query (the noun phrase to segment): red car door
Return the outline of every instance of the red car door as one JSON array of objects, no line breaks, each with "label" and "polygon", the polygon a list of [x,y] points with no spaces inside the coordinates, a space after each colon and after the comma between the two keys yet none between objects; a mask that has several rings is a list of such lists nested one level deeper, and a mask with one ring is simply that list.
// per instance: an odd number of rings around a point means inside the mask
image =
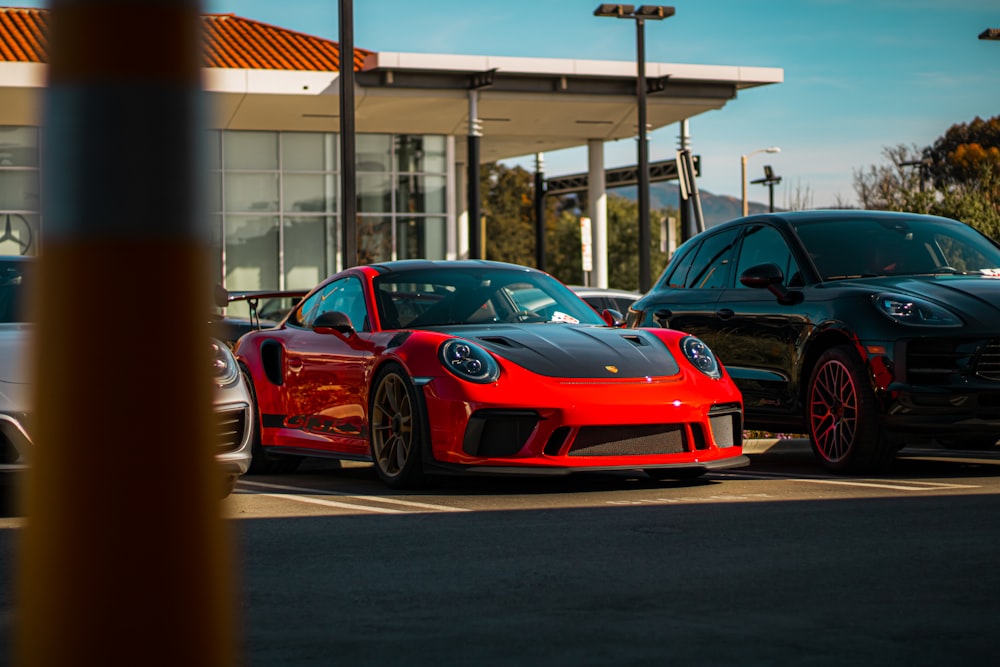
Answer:
[{"label": "red car door", "polygon": [[[356,277],[348,277],[330,284],[323,290],[318,304],[306,317],[303,328],[286,328],[285,349],[285,401],[289,416],[286,423],[299,429],[310,447],[328,448],[332,451],[366,456],[368,452],[367,427],[367,381],[374,358],[368,315],[361,282]],[[335,311],[348,314],[354,331],[344,332],[327,329],[314,330],[311,325],[321,314]]]}]

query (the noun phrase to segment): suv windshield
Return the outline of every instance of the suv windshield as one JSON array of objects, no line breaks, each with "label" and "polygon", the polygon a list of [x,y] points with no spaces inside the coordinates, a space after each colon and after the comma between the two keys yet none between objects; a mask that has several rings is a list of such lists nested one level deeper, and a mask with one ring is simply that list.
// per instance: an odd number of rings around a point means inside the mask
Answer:
[{"label": "suv windshield", "polygon": [[831,280],[871,276],[949,273],[995,273],[1000,271],[1000,248],[974,229],[958,222],[917,220],[883,220],[860,217],[854,220],[839,221],[835,224],[820,222],[803,222],[796,225],[796,232],[824,280]]}]

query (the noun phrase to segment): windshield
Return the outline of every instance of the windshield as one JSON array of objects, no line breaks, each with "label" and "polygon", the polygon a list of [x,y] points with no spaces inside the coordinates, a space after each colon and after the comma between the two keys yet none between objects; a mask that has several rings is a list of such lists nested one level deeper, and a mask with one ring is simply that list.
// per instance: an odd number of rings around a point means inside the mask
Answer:
[{"label": "windshield", "polygon": [[15,323],[29,321],[26,313],[27,291],[31,279],[25,280],[25,275],[30,267],[27,261],[21,260],[0,260],[0,323]]},{"label": "windshield", "polygon": [[834,223],[817,221],[801,222],[795,228],[805,248],[815,264],[823,280],[832,280],[873,276],[960,273],[976,273],[993,274],[1000,271],[1000,248],[974,229],[956,221],[918,219],[914,218],[890,220],[859,217]]},{"label": "windshield", "polygon": [[418,328],[451,325],[471,325],[502,322],[511,323],[578,323],[600,325],[605,323],[596,312],[568,288],[558,281],[545,274],[520,270],[473,267],[444,267],[394,272],[375,277],[374,282],[383,329]]}]

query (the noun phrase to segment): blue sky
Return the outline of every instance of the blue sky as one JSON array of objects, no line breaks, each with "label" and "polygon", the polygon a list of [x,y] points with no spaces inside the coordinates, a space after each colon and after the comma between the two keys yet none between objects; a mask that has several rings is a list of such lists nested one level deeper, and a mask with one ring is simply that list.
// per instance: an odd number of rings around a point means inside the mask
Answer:
[{"label": "blue sky", "polygon": [[[649,62],[782,67],[785,83],[748,90],[719,110],[696,116],[689,123],[693,150],[702,160],[701,190],[740,197],[740,155],[769,146],[781,147],[781,153],[750,156],[749,179],[760,178],[767,163],[784,179],[775,191],[776,205],[808,193],[814,206],[854,201],[853,172],[884,162],[882,148],[898,144],[926,146],[953,124],[1000,115],[1000,42],[976,39],[985,28],[1000,27],[1000,1],[986,0],[676,0],[674,18],[646,24],[646,57]],[[595,17],[596,0],[504,0],[498,3],[469,0],[354,0],[355,46],[380,51],[635,61],[635,23]],[[202,0],[205,12],[230,13],[333,40],[339,39],[338,0]],[[586,171],[586,152],[582,148],[545,153],[546,173],[551,176]],[[650,160],[672,158],[677,148],[677,124],[650,133]],[[635,142],[618,141],[605,146],[606,167],[635,163]],[[750,198],[766,203],[767,188],[751,184]]]}]

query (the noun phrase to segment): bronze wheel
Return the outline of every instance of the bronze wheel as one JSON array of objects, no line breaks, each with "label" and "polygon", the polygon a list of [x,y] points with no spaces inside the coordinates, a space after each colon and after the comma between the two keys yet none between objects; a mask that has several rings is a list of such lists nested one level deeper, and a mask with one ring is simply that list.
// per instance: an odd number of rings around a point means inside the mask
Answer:
[{"label": "bronze wheel", "polygon": [[370,404],[370,449],[377,473],[384,483],[393,488],[401,488],[415,485],[422,477],[421,453],[423,444],[423,421],[415,389],[401,367],[393,364],[383,368],[376,378]]}]

